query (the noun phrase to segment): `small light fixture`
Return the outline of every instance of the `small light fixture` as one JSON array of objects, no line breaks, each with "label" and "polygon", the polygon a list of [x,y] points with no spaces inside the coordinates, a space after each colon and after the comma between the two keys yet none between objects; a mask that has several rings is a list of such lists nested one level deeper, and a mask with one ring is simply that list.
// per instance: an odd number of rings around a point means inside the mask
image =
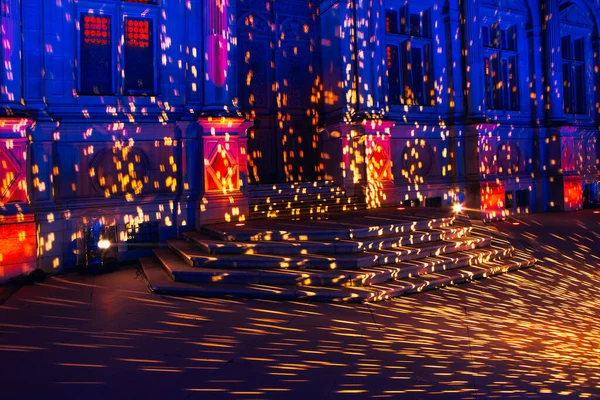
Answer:
[{"label": "small light fixture", "polygon": [[454,203],[452,206],[452,208],[453,212],[458,214],[463,212],[463,205],[460,203]]},{"label": "small light fixture", "polygon": [[97,244],[98,248],[102,250],[106,250],[109,248],[110,248],[111,243],[109,240],[105,239],[100,239]]}]

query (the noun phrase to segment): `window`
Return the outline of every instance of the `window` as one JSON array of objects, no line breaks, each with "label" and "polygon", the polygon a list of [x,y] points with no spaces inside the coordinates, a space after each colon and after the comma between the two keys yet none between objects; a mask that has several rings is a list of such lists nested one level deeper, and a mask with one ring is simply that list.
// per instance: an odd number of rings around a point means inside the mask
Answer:
[{"label": "window", "polygon": [[130,251],[139,250],[148,250],[158,245],[159,241],[159,228],[157,222],[145,222],[137,224],[132,223],[126,225],[128,250]]},{"label": "window", "polygon": [[516,193],[516,203],[517,207],[529,207],[529,194],[530,194],[529,190],[517,190]]},{"label": "window", "polygon": [[434,83],[433,84],[431,9],[415,9],[404,6],[397,9],[386,9],[386,21],[387,43],[386,49],[387,57],[389,99],[390,103],[396,105],[412,105],[435,106]]},{"label": "window", "polygon": [[154,58],[153,39],[153,21],[148,18],[131,18],[125,17],[125,36],[124,67],[125,75],[124,88],[125,92],[130,93],[150,94],[154,92],[154,67],[153,62]]},{"label": "window", "polygon": [[501,28],[498,22],[487,26],[482,26],[482,40],[484,48],[485,86],[487,108],[491,110],[508,110],[515,111],[519,110],[519,104],[518,99],[519,95],[518,88],[517,59],[517,34],[516,27],[512,26],[505,28]]},{"label": "window", "polygon": [[82,13],[80,20],[83,24],[80,30],[80,56],[79,60],[80,66],[80,94],[95,94],[100,95],[113,93],[112,44],[111,16],[102,15],[98,16],[88,13]]},{"label": "window", "polygon": [[585,71],[585,42],[583,37],[575,38],[570,35],[561,37],[561,42],[563,82],[564,110],[566,114],[586,114]]},{"label": "window", "polygon": [[114,7],[107,7],[103,13],[91,10],[79,13],[79,27],[78,94],[83,95],[113,95],[117,94],[138,95],[150,95],[156,93],[156,75],[155,12],[148,12],[148,7],[135,4],[124,5],[128,3],[156,4],[153,0],[135,1],[116,2]]}]

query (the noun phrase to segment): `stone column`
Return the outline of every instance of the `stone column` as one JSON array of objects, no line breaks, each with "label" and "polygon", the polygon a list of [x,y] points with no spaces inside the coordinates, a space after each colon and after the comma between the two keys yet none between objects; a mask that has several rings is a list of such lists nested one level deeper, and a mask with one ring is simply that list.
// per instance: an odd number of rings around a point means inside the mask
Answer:
[{"label": "stone column", "polygon": [[195,205],[202,190],[201,183],[201,172],[204,168],[200,154],[199,138],[201,137],[201,127],[194,121],[178,121],[176,128],[176,136],[179,140],[180,146],[178,153],[181,187],[179,201],[176,218],[178,233],[193,229],[195,228],[196,220],[196,209]]},{"label": "stone column", "polygon": [[479,9],[479,0],[462,0],[463,10],[464,47],[466,74],[465,94],[467,97],[467,117],[472,120],[477,121],[481,120],[485,116],[484,70],[484,63],[482,50],[481,31]]},{"label": "stone column", "polygon": [[10,108],[10,115],[14,115],[16,111],[24,109],[21,103],[22,94],[21,85],[21,71],[22,67],[21,50],[21,40],[20,2],[16,0],[0,0],[0,23],[2,27],[1,37],[2,41],[1,46],[2,74],[0,74],[0,83],[2,86],[2,91],[0,94],[0,105],[3,110]]},{"label": "stone column", "polygon": [[558,0],[541,0],[542,26],[542,33],[544,38],[545,62],[544,92],[545,98],[546,115],[549,122],[553,123],[564,121],[563,77],[562,70],[562,52],[558,50],[561,48],[560,25],[560,10]]},{"label": "stone column", "polygon": [[464,115],[464,102],[463,87],[464,83],[463,74],[464,69],[462,53],[463,47],[460,34],[461,27],[460,18],[460,7],[457,0],[450,0],[448,10],[443,16],[445,24],[447,28],[446,32],[447,40],[448,55],[447,60],[449,80],[454,89],[449,94],[449,98],[450,102],[449,107],[451,113],[458,117]]},{"label": "stone column", "polygon": [[58,130],[57,122],[36,122],[28,131],[29,143],[27,153],[28,194],[31,206],[35,213],[38,232],[37,267],[46,271],[51,272],[63,266],[64,256],[61,236],[63,231],[62,227],[57,225],[61,224],[62,218],[58,215],[54,202],[54,191],[53,180],[57,177],[53,177],[54,155],[54,146],[55,134]]},{"label": "stone column", "polygon": [[537,56],[542,53],[543,45],[542,30],[540,26],[534,26],[527,30],[527,38],[532,47],[532,55],[528,61],[532,64],[534,73],[533,78],[534,86],[528,90],[534,95],[534,104],[532,108],[536,120],[538,124],[544,117],[544,69],[542,59],[542,57]]},{"label": "stone column", "polygon": [[385,53],[385,10],[382,0],[355,1],[354,6],[356,32],[355,36],[356,40],[357,75],[356,79],[358,96],[357,112],[369,112],[382,113],[384,109],[383,85],[386,66]]},{"label": "stone column", "polygon": [[33,213],[27,202],[27,181],[26,150],[27,142],[25,131],[31,121],[24,119],[0,119],[0,284],[11,278],[28,272],[36,268],[37,245],[36,236],[36,226]]},{"label": "stone column", "polygon": [[237,111],[237,76],[236,72],[237,56],[236,21],[235,0],[203,0],[204,22],[204,91],[203,110],[206,114],[215,115],[231,115]]},{"label": "stone column", "polygon": [[200,146],[204,171],[200,191],[202,195],[196,205],[196,227],[206,224],[225,221],[243,222],[248,214],[248,204],[246,187],[248,183],[247,164],[247,130],[252,124],[244,120],[238,112],[237,76],[236,72],[237,56],[236,21],[236,0],[203,0],[204,12],[204,96],[201,116],[196,121],[201,128]]},{"label": "stone column", "polygon": [[202,127],[201,145],[204,168],[202,190],[203,194],[197,205],[196,228],[203,224],[221,222],[237,222],[242,223],[248,215],[247,187],[248,183],[247,154],[247,131],[253,124],[241,118],[229,117],[200,117],[197,122]]}]

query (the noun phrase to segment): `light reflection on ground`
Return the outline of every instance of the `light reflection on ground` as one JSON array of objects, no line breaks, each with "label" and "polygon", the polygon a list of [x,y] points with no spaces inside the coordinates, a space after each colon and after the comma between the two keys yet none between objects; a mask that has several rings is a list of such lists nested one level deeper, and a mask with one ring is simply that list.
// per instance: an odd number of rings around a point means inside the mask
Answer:
[{"label": "light reflection on ground", "polygon": [[594,249],[600,249],[599,218],[590,211],[571,214],[527,216],[514,226],[511,221],[495,224],[499,232],[521,233],[512,244],[525,249],[537,244],[536,257],[542,261],[532,268],[473,283],[374,304],[332,304],[162,297],[151,295],[133,268],[98,277],[67,276],[24,288],[0,307],[0,376],[3,398],[40,398],[49,394],[66,398],[263,398],[451,398],[600,398],[600,313],[598,255]]}]

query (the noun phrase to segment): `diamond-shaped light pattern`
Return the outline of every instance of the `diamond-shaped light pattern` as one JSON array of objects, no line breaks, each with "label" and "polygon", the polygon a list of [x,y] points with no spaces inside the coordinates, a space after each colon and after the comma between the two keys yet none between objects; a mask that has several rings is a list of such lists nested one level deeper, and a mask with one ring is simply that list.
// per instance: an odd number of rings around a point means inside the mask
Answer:
[{"label": "diamond-shaped light pattern", "polygon": [[207,190],[234,190],[239,188],[238,175],[238,168],[237,164],[229,153],[222,144],[218,144],[209,161],[209,167],[207,183]]},{"label": "diamond-shaped light pattern", "polygon": [[18,188],[18,183],[20,175],[20,167],[17,162],[7,151],[0,149],[0,202],[6,202],[10,201],[13,194]]},{"label": "diamond-shaped light pattern", "polygon": [[378,181],[389,178],[388,174],[389,166],[389,158],[387,153],[384,147],[379,141],[372,141],[370,144],[371,149],[370,154],[368,160],[368,167],[369,181]]}]

